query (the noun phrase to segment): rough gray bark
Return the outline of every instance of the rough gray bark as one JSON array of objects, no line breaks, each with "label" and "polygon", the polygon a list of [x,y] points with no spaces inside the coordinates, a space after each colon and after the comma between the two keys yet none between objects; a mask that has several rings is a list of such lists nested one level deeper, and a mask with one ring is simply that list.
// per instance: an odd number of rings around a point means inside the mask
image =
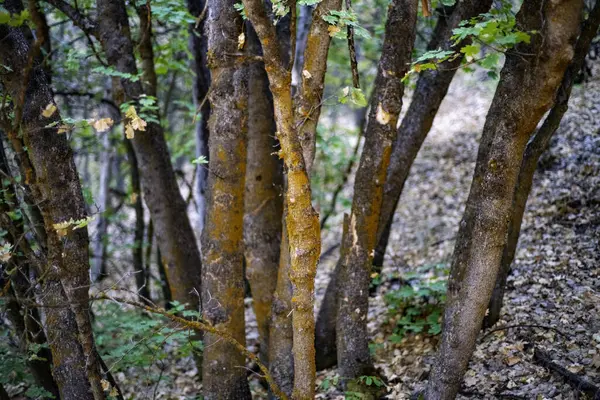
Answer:
[{"label": "rough gray bark", "polygon": [[339,263],[340,267],[337,322],[337,354],[339,374],[345,379],[352,379],[368,374],[373,369],[368,346],[369,340],[367,329],[368,301],[372,257],[377,237],[377,227],[379,221],[384,187],[398,118],[401,110],[404,85],[401,80],[408,70],[411,58],[415,34],[418,2],[414,0],[394,0],[389,7],[382,52],[378,68],[378,72],[371,101],[370,114],[365,134],[365,142],[355,180],[351,216],[345,221],[346,233],[342,240]]},{"label": "rough gray bark", "polygon": [[539,34],[532,35],[530,44],[521,44],[507,54],[500,81],[484,127],[472,184],[456,242],[448,287],[441,343],[425,393],[425,398],[429,400],[454,399],[459,389],[476,341],[500,267],[504,247],[506,243],[515,190],[525,148],[538,122],[552,105],[565,71],[573,56],[582,8],[582,0],[566,0],[549,2],[542,0],[525,1],[517,16],[517,27],[524,31],[538,30]]},{"label": "rough gray bark", "polygon": [[[54,368],[53,373],[63,399],[105,399],[100,382],[100,368],[94,343],[88,311],[89,267],[89,241],[86,229],[68,229],[64,235],[59,235],[53,224],[86,218],[86,208],[72,154],[65,135],[57,134],[57,127],[46,128],[49,124],[60,121],[59,113],[55,112],[48,118],[42,117],[41,112],[48,104],[55,104],[43,71],[36,60],[35,54],[30,54],[30,46],[21,30],[0,24],[0,35],[2,42],[0,49],[0,63],[11,66],[11,71],[0,76],[4,87],[16,102],[19,112],[15,112],[15,129],[7,133],[10,143],[20,159],[24,181],[31,189],[32,199],[40,208],[47,240],[47,258],[42,272],[46,278],[41,285],[37,302],[44,305],[41,310],[45,315],[46,331],[53,357]],[[8,9],[16,2],[5,2]],[[28,152],[22,151],[25,145]]]},{"label": "rough gray bark", "polygon": [[[394,214],[411,167],[431,127],[439,107],[463,58],[458,56],[455,60],[445,62],[439,65],[438,69],[424,71],[420,74],[412,100],[398,130],[393,146],[392,154],[385,187],[381,214],[378,231],[378,242],[373,262],[376,267],[382,266],[389,237]],[[471,42],[467,39],[454,46],[454,41],[450,39],[452,35],[452,30],[457,27],[460,22],[471,18],[489,10],[493,0],[463,0],[458,2],[449,16],[440,15],[432,37],[428,45],[428,50],[433,50],[439,48],[446,50],[453,48],[458,50]]]},{"label": "rough gray bark", "polygon": [[522,221],[526,206],[528,197],[532,187],[535,172],[539,159],[548,147],[553,135],[559,126],[563,116],[567,110],[572,87],[574,82],[582,68],[591,43],[596,35],[600,22],[600,1],[597,1],[592,11],[582,26],[581,32],[575,47],[575,55],[565,73],[561,84],[558,90],[557,99],[552,109],[526,148],[519,174],[513,202],[513,213],[511,217],[508,234],[508,238],[503,251],[500,272],[488,307],[489,311],[484,320],[483,327],[487,328],[493,326],[499,319],[507,280],[518,243]]},{"label": "rough gray bark", "polygon": [[[282,166],[276,154],[277,144],[275,137],[275,125],[272,100],[267,76],[262,63],[249,64],[248,137],[244,225],[244,237],[246,268],[246,274],[251,288],[254,310],[256,315],[259,334],[261,358],[268,362],[269,330],[273,295],[276,289],[282,228],[283,206],[283,175]],[[247,50],[252,54],[260,54],[260,43],[250,25],[247,30]]]},{"label": "rough gray bark", "polygon": [[[149,122],[145,132],[137,132],[132,142],[138,161],[141,182],[145,201],[149,209],[172,293],[174,299],[183,303],[189,303],[193,309],[198,309],[201,275],[201,261],[195,237],[186,212],[187,208],[179,190],[161,124]],[[93,21],[80,14],[75,8],[59,0],[47,1],[65,14],[81,29],[99,39],[109,65],[120,72],[134,75],[138,72],[134,55],[134,46],[131,38],[128,17],[125,4],[122,0],[97,0],[97,20]],[[123,78],[119,81],[123,89],[120,102],[136,100],[145,93],[141,82]]]},{"label": "rough gray bark", "polygon": [[[36,354],[37,358],[28,357],[28,344],[47,344],[46,336],[40,323],[39,313],[36,308],[30,308],[24,304],[36,300],[29,291],[30,287],[30,272],[39,267],[35,258],[29,242],[25,237],[25,222],[23,218],[12,221],[7,212],[17,210],[20,206],[15,188],[6,178],[12,176],[2,138],[4,134],[0,131],[0,167],[3,177],[0,187],[0,225],[7,233],[6,240],[14,247],[11,259],[0,267],[0,287],[10,287],[6,304],[7,316],[12,324],[22,352],[27,359],[28,366],[36,382],[42,387],[57,397],[59,396],[58,386],[54,380],[51,369],[52,361],[52,354],[47,347],[40,348]],[[4,274],[10,270],[15,271],[8,276]],[[10,286],[6,285],[9,278]]]},{"label": "rough gray bark", "polygon": [[[208,7],[206,0],[187,0],[187,6],[192,16],[196,18],[196,22],[190,26],[190,50],[194,56],[193,69],[195,76],[193,89],[194,105],[200,113],[197,117],[195,129],[196,141],[196,157],[205,157],[207,160],[209,156],[208,145],[209,135],[208,122],[210,115],[210,103],[207,98],[210,86],[210,72],[208,67],[207,54],[207,36],[205,33],[205,24]],[[198,164],[196,169],[195,198],[199,216],[198,231],[202,232],[204,226],[206,201],[206,184],[208,173],[205,165]]]},{"label": "rough gray bark", "polygon": [[[235,0],[222,0],[212,2],[208,12],[207,28],[208,34],[209,64],[212,80],[209,98],[211,106],[209,150],[210,154],[205,226],[202,237],[203,259],[203,280],[202,295],[203,317],[210,324],[229,333],[241,344],[245,344],[243,249],[243,226],[248,120],[247,114],[248,100],[247,66],[239,60],[238,37],[243,31],[241,17],[234,7]],[[245,357],[238,349],[215,334],[206,333],[204,341],[203,384],[203,393],[206,399],[251,399],[250,389],[246,378]]]}]

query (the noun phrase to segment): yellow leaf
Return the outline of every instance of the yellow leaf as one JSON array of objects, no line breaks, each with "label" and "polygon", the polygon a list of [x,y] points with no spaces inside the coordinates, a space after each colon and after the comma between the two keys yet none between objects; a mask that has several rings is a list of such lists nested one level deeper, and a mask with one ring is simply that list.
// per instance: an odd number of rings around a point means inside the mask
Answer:
[{"label": "yellow leaf", "polygon": [[309,79],[313,76],[312,75],[308,70],[303,70],[302,73],[303,77],[307,79]]},{"label": "yellow leaf", "polygon": [[74,222],[75,221],[71,218],[70,220],[57,223],[53,224],[53,227],[56,231],[59,236],[66,236],[67,234],[68,229]]},{"label": "yellow leaf", "polygon": [[71,128],[70,126],[66,125],[60,125],[58,128],[57,132],[58,134],[62,134],[68,132]]},{"label": "yellow leaf", "polygon": [[12,255],[10,252],[5,252],[7,253],[0,253],[0,261],[4,262],[8,262],[10,259]]},{"label": "yellow leaf", "polygon": [[134,204],[137,200],[139,194],[136,192],[132,192],[130,196],[130,204]]},{"label": "yellow leaf", "polygon": [[110,118],[101,118],[103,119],[96,120],[93,124],[94,130],[95,128],[97,132],[104,132],[110,129],[110,128],[114,123],[114,121]]},{"label": "yellow leaf", "polygon": [[50,117],[56,112],[57,108],[53,103],[49,103],[42,112],[42,116],[46,118],[48,118]]},{"label": "yellow leaf", "polygon": [[133,129],[140,131],[145,131],[145,128],[147,124],[144,120],[139,117],[135,117],[137,118],[133,118],[131,122],[131,127],[132,125]]},{"label": "yellow leaf", "polygon": [[137,117],[138,117],[137,113],[134,107],[135,106],[129,106],[129,108],[127,109],[125,114],[127,118],[133,119]]},{"label": "yellow leaf", "polygon": [[105,391],[109,390],[111,386],[109,382],[107,380],[103,379],[102,378],[101,383],[102,389]]},{"label": "yellow leaf", "polygon": [[238,37],[238,49],[241,50],[243,49],[245,42],[245,34],[243,31]]},{"label": "yellow leaf", "polygon": [[126,124],[125,131],[127,139],[133,139],[135,135],[133,127],[129,124],[127,126]]},{"label": "yellow leaf", "polygon": [[333,25],[329,25],[328,28],[329,36],[332,37],[337,33],[341,31],[341,28],[337,26]]}]

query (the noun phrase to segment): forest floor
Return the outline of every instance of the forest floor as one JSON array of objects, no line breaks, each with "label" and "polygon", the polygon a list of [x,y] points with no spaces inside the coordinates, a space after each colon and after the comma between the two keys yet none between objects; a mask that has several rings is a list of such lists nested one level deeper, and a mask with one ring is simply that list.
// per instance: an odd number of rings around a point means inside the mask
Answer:
[{"label": "forest floor", "polygon": [[[535,350],[546,352],[555,363],[588,382],[600,385],[600,67],[595,72],[587,83],[574,88],[569,109],[546,154],[542,157],[528,204],[517,254],[510,277],[501,319],[493,329],[481,333],[461,390],[460,399],[585,399],[560,375],[551,372],[532,357]],[[455,238],[468,194],[477,153],[478,141],[493,92],[485,83],[464,75],[455,81],[438,113],[432,130],[413,167],[397,211],[380,285],[370,304],[370,327],[374,340],[374,360],[387,382],[388,399],[407,399],[416,390],[423,389],[434,357],[438,337],[424,333],[405,335],[397,344],[390,340],[400,317],[387,300],[399,287],[399,282],[412,282],[415,271],[431,270],[430,266],[449,267]],[[326,274],[317,277],[318,294],[324,294]],[[319,398],[344,398],[333,389],[320,394]],[[335,370],[321,374],[321,381],[333,380]]]}]

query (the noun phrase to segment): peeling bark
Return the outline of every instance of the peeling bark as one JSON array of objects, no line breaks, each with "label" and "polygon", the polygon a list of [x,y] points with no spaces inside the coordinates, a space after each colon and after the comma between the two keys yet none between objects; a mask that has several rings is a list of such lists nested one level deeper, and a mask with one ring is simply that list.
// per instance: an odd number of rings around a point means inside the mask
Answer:
[{"label": "peeling bark", "polygon": [[[208,14],[208,58],[212,81],[209,97],[211,106],[209,150],[210,154],[205,227],[202,237],[203,259],[203,276],[202,299],[204,319],[217,328],[227,332],[243,345],[245,340],[243,255],[243,227],[248,119],[247,115],[248,97],[247,67],[238,61],[234,54],[238,52],[238,37],[242,33],[243,21],[235,9],[233,0],[212,1]],[[213,334],[207,332],[204,339],[203,390],[206,399],[252,399],[246,377],[245,358],[232,344]]]},{"label": "peeling bark", "polygon": [[[386,181],[377,238],[378,242],[373,263],[377,268],[382,266],[394,216],[404,185],[416,156],[429,132],[440,105],[446,94],[452,80],[462,61],[462,56],[454,60],[445,62],[439,65],[438,69],[424,71],[420,73],[416,88],[406,114],[403,118],[392,147],[392,153]],[[457,3],[454,9],[448,17],[440,15],[432,37],[428,45],[428,50],[443,49],[459,49],[471,42],[467,39],[453,46],[454,42],[451,38],[453,29],[461,22],[488,11],[492,3],[492,0],[464,0]]]},{"label": "peeling bark", "polygon": [[555,1],[534,0],[524,2],[517,16],[517,28],[525,31],[538,30],[539,34],[532,35],[530,44],[520,44],[508,53],[499,84],[484,127],[472,184],[456,242],[448,287],[441,343],[424,397],[429,400],[454,399],[459,389],[476,341],[500,267],[512,212],[513,199],[525,148],[538,122],[552,105],[566,69],[573,56],[582,8],[582,0],[569,0]]},{"label": "peeling bark", "polygon": [[484,320],[483,327],[488,329],[497,322],[500,316],[506,283],[515,254],[518,243],[522,221],[526,206],[528,197],[532,187],[534,175],[539,159],[546,150],[554,133],[558,128],[564,114],[567,110],[572,87],[577,76],[583,67],[590,45],[596,34],[600,23],[600,0],[595,5],[587,19],[583,24],[575,49],[574,57],[564,75],[561,85],[558,90],[557,99],[552,109],[526,148],[519,174],[513,202],[513,209],[508,232],[508,238],[503,251],[500,271],[498,275],[492,296],[488,307],[489,311]]},{"label": "peeling bark", "polygon": [[369,338],[367,330],[368,300],[372,258],[377,236],[377,229],[380,216],[383,193],[398,118],[401,110],[404,85],[401,81],[409,67],[415,35],[417,10],[418,4],[417,0],[394,0],[389,7],[382,52],[370,108],[370,114],[365,135],[365,142],[355,180],[351,215],[346,222],[346,235],[342,240],[340,267],[337,322],[337,354],[339,374],[345,379],[353,379],[363,375],[368,375],[372,368],[368,346]]}]

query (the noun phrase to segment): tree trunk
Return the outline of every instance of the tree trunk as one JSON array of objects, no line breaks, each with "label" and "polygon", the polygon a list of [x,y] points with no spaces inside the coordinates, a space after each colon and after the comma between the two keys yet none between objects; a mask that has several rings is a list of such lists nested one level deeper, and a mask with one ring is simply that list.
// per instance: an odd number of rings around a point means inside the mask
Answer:
[{"label": "tree trunk", "polygon": [[97,199],[99,208],[99,214],[95,223],[94,235],[92,239],[91,247],[92,251],[91,274],[91,281],[95,282],[100,279],[105,271],[105,238],[108,227],[108,210],[110,205],[109,188],[111,178],[112,148],[110,137],[111,130],[102,133],[102,149],[100,153],[100,171],[98,195]]},{"label": "tree trunk", "polygon": [[369,337],[367,329],[368,301],[372,257],[377,237],[377,228],[380,215],[384,187],[398,118],[401,110],[404,86],[401,81],[409,67],[415,35],[416,19],[418,4],[417,0],[394,0],[389,7],[381,58],[379,64],[365,137],[365,142],[354,185],[354,194],[351,214],[347,223],[347,234],[342,240],[340,264],[339,291],[337,323],[337,354],[339,374],[343,379],[353,379],[363,375],[368,375],[372,367],[368,345]]},{"label": "tree trunk", "polygon": [[[192,309],[198,309],[201,274],[201,261],[195,237],[186,212],[186,205],[180,193],[171,162],[162,127],[158,123],[149,122],[145,132],[137,132],[132,142],[138,161],[141,182],[146,203],[150,211],[170,286],[174,299],[181,302],[190,304]],[[48,2],[69,16],[78,27],[99,39],[109,65],[120,72],[136,75],[137,70],[125,3],[121,0],[98,0],[97,5],[97,21],[92,21],[82,15],[67,3],[55,0]],[[120,102],[129,101],[136,101],[145,93],[141,82],[123,78],[120,82],[124,92]]]},{"label": "tree trunk", "polygon": [[[30,47],[21,29],[0,25],[0,37],[5,38],[0,49],[0,62],[11,67],[11,72],[2,75],[2,81],[7,91],[16,102],[15,129],[7,133],[14,150],[22,160],[27,160],[22,164],[25,181],[31,188],[33,199],[40,207],[46,233],[48,254],[44,272],[46,278],[42,283],[38,301],[45,305],[48,340],[53,355],[54,375],[63,399],[105,399],[100,382],[100,368],[94,342],[88,311],[89,267],[89,241],[86,229],[67,229],[64,235],[59,235],[53,224],[87,217],[83,196],[72,154],[66,136],[57,133],[57,126],[46,128],[49,124],[61,121],[57,111],[47,118],[39,114],[49,104],[54,104],[43,70],[39,69],[35,50],[29,55]],[[13,5],[20,6],[16,1],[5,3],[10,12]],[[19,134],[19,123],[21,128],[22,142]],[[22,149],[23,145],[27,147],[26,154]],[[26,84],[26,91],[21,91]],[[66,303],[70,308],[64,309]]]},{"label": "tree trunk", "polygon": [[[284,161],[287,172],[287,185],[285,203],[285,221],[288,235],[290,258],[290,279],[293,291],[292,308],[294,371],[294,383],[293,398],[302,399],[314,399],[315,380],[314,318],[313,314],[314,282],[316,267],[320,253],[320,232],[318,215],[312,207],[310,181],[307,171],[309,163],[303,154],[301,139],[295,126],[294,111],[291,93],[291,67],[282,55],[275,28],[267,15],[263,2],[258,0],[246,0],[244,3],[248,17],[254,26],[263,48],[264,59],[273,98],[279,141],[281,145],[280,156]],[[327,0],[318,5],[316,9],[329,6]],[[308,60],[305,53],[305,69]],[[309,57],[316,56],[312,52]],[[323,33],[328,36],[326,29]]]},{"label": "tree trunk", "polygon": [[[0,136],[0,170],[3,174],[3,178],[0,184],[0,225],[7,233],[6,240],[13,246],[11,258],[8,263],[4,263],[3,271],[0,271],[0,287],[10,287],[14,298],[8,298],[6,303],[7,315],[12,324],[19,342],[23,356],[27,358],[27,363],[36,382],[42,387],[57,397],[59,396],[58,387],[52,375],[51,367],[52,363],[52,355],[48,347],[41,347],[36,353],[36,357],[31,357],[27,355],[29,343],[42,345],[47,343],[46,336],[40,323],[39,314],[35,308],[30,308],[24,304],[28,301],[35,302],[35,298],[29,293],[30,287],[30,271],[39,266],[29,243],[25,236],[24,217],[13,221],[7,213],[19,209],[18,197],[12,184],[7,182],[6,178],[12,175],[6,155],[2,138]],[[10,270],[15,271],[5,278],[10,278],[10,286],[7,286],[3,274]],[[41,239],[40,247],[46,247]]]},{"label": "tree trunk", "polygon": [[[377,238],[377,245],[373,263],[377,268],[382,266],[394,216],[404,185],[416,156],[429,132],[439,107],[445,96],[452,80],[463,58],[458,56],[455,60],[442,63],[436,70],[428,70],[420,73],[416,88],[411,102],[398,130],[394,143],[386,181]],[[453,29],[457,28],[460,22],[471,18],[489,10],[492,0],[464,0],[459,2],[449,16],[440,15],[432,37],[428,45],[428,50],[443,49],[459,49],[471,42],[467,39],[453,46],[454,42],[451,38]]]},{"label": "tree trunk", "polygon": [[[242,31],[242,19],[235,9],[233,0],[222,0],[211,3],[208,13],[208,44],[212,82],[209,97],[211,105],[211,116],[209,122],[210,139],[209,146],[210,155],[206,211],[206,223],[202,237],[203,259],[204,263],[202,297],[204,319],[217,328],[228,332],[241,344],[245,343],[243,257],[243,227],[246,162],[247,116],[248,98],[247,67],[232,55],[238,52],[238,38]],[[205,399],[250,399],[251,395],[246,377],[245,358],[235,347],[213,334],[206,333],[204,342],[203,387]]]},{"label": "tree trunk", "polygon": [[583,65],[591,43],[595,36],[600,23],[600,1],[598,1],[587,19],[582,26],[581,33],[576,45],[573,59],[566,71],[558,91],[556,102],[544,122],[526,148],[518,178],[513,201],[513,208],[508,233],[508,238],[503,251],[501,265],[492,296],[488,307],[489,311],[484,320],[483,328],[488,328],[494,325],[499,319],[507,280],[518,243],[522,221],[528,197],[532,187],[535,170],[540,157],[548,147],[552,136],[559,126],[563,116],[567,109],[572,87],[575,80]]},{"label": "tree trunk", "polygon": [[[207,53],[207,37],[205,33],[205,25],[207,9],[207,0],[187,0],[188,9],[193,17],[196,18],[196,22],[190,25],[190,50],[194,57],[193,69],[195,76],[193,90],[195,108],[201,113],[197,117],[195,129],[196,141],[196,157],[204,157],[208,160],[209,154],[208,147],[209,135],[208,122],[210,115],[210,103],[207,98],[210,86],[210,72],[208,68]],[[196,168],[195,199],[199,216],[198,232],[202,232],[204,226],[206,203],[206,186],[208,171],[205,165],[198,164]]]},{"label": "tree trunk", "polygon": [[328,33],[329,24],[322,17],[328,14],[332,11],[341,10],[342,0],[323,0],[314,9],[304,51],[301,75],[301,83],[295,101],[295,121],[298,128],[298,136],[300,140],[307,172],[310,174],[315,155],[316,145],[316,131],[321,109],[328,55],[331,39]]},{"label": "tree trunk", "polygon": [[[250,285],[259,333],[261,358],[264,362],[268,362],[269,330],[273,295],[276,289],[282,228],[283,204],[282,191],[283,187],[282,166],[276,155],[277,147],[272,99],[268,84],[268,79],[262,63],[249,64],[248,137],[248,156],[247,160],[244,225],[244,236],[246,267],[246,274]],[[250,25],[247,30],[247,41],[248,51],[252,54],[260,54],[260,43]]]},{"label": "tree trunk", "polygon": [[521,44],[507,54],[500,81],[485,124],[474,175],[464,215],[460,225],[451,268],[440,348],[425,393],[425,398],[430,400],[454,399],[459,389],[476,341],[500,267],[504,247],[506,243],[515,190],[525,148],[538,122],[551,106],[566,69],[572,58],[582,10],[582,0],[568,0],[548,2],[543,0],[525,1],[517,16],[517,28],[523,31],[537,30],[539,34],[532,34],[530,44]]},{"label": "tree trunk", "polygon": [[143,258],[145,228],[144,211],[141,192],[140,177],[136,154],[130,141],[126,140],[125,143],[130,169],[132,201],[135,212],[135,220],[134,237],[132,249],[132,267],[135,278],[137,293],[142,303],[149,303],[150,299],[149,283],[147,280],[147,273]]}]

